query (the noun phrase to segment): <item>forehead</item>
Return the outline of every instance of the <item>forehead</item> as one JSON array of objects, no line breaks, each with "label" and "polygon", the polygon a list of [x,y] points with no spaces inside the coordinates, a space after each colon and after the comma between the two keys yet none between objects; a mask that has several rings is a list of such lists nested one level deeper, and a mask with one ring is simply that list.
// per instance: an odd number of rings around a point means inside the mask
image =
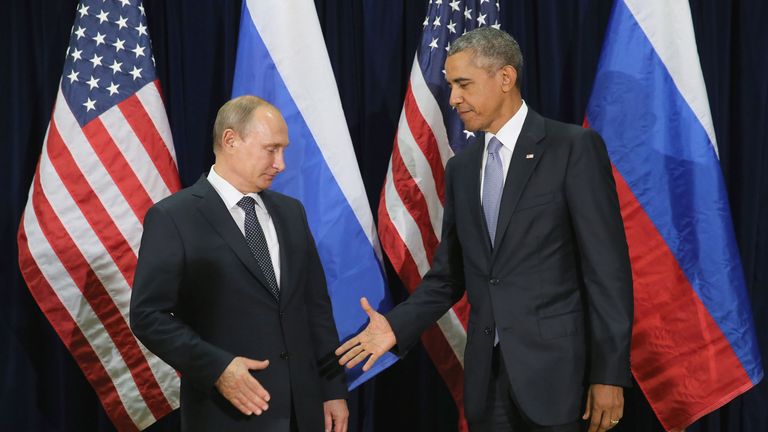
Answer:
[{"label": "forehead", "polygon": [[477,57],[474,52],[470,50],[462,51],[447,57],[445,64],[446,78],[450,81],[457,79],[468,78],[468,75],[472,75],[485,70],[478,65]]}]

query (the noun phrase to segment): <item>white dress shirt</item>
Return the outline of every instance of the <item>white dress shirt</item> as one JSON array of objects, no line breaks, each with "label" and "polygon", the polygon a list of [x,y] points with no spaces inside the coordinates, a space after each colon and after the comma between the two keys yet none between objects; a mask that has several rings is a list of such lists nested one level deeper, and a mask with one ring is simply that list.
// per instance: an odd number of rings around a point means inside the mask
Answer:
[{"label": "white dress shirt", "polygon": [[505,183],[512,155],[528,112],[527,104],[522,100],[522,105],[518,110],[499,130],[496,135],[489,132],[485,132],[485,143],[480,174],[481,182],[480,196],[482,197],[484,180],[485,164],[486,166],[488,144],[491,138],[495,137],[500,141],[502,145],[499,151],[503,169],[503,186]]},{"label": "white dress shirt", "polygon": [[[207,177],[208,180],[222,199],[233,219],[243,235],[245,237],[245,211],[236,204],[245,196],[240,192],[226,180],[217,174],[213,166],[212,166]],[[252,197],[256,200],[255,208],[257,217],[265,236],[278,287],[280,286],[280,248],[274,224],[271,217],[268,212],[260,195],[253,193],[246,194]]]}]

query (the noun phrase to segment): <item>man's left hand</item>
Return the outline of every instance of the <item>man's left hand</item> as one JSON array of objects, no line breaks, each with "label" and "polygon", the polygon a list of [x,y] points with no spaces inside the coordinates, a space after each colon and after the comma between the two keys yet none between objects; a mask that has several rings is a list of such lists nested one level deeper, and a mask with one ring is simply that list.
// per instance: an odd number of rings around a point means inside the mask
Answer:
[{"label": "man's left hand", "polygon": [[623,415],[624,402],[623,395],[623,388],[618,386],[599,384],[592,384],[589,388],[585,412],[582,418],[586,420],[591,418],[588,432],[604,432],[616,426]]},{"label": "man's left hand", "polygon": [[344,399],[337,399],[323,402],[323,406],[325,421],[325,432],[347,432],[348,428],[348,420],[349,414],[346,402]]}]

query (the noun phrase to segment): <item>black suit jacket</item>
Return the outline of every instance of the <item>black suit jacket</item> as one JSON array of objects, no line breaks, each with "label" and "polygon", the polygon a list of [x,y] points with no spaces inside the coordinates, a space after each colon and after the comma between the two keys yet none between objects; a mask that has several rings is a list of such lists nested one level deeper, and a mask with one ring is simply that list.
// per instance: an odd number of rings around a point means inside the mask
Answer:
[{"label": "black suit jacket", "polygon": [[[319,431],[323,429],[322,401],[346,398],[344,374],[321,379],[317,362],[339,345],[323,272],[303,208],[298,201],[273,191],[263,191],[261,196],[274,222],[280,247],[281,293],[279,304],[269,291],[265,279],[242,234],[219,195],[206,179],[202,178],[196,184],[157,203],[147,212],[131,300],[130,317],[132,330],[146,347],[181,373],[181,407],[182,429],[190,431],[285,430],[290,418],[292,397],[299,428],[303,431]],[[252,372],[270,394],[269,409],[260,416],[244,416],[219,394],[213,384],[235,356],[270,361],[268,369]]]},{"label": "black suit jacket", "polygon": [[627,386],[631,384],[629,361],[633,300],[628,251],[611,167],[603,141],[594,131],[549,120],[529,110],[512,156],[502,196],[494,249],[490,242],[481,205],[480,185],[483,142],[478,143],[448,161],[446,169],[446,197],[441,241],[431,269],[412,296],[388,314],[401,352],[415,342],[421,332],[438,318],[466,292],[471,306],[464,360],[465,382],[465,415],[470,422],[479,421],[485,408],[495,331],[498,327],[500,345],[517,405],[531,420],[544,426],[575,421],[583,412],[585,384],[597,383]]}]

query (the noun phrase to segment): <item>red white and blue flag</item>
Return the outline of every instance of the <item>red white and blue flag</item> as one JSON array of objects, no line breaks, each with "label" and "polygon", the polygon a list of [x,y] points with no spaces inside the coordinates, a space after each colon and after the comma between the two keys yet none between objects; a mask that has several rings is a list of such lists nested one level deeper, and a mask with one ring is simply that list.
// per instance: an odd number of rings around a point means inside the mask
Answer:
[{"label": "red white and blue flag", "polygon": [[139,0],[102,1],[82,0],[78,6],[56,101],[18,233],[19,263],[22,274],[33,296],[95,390],[107,414],[119,431],[143,430],[179,405],[179,378],[175,371],[143,347],[133,335],[128,325],[128,307],[145,213],[152,204],[178,190],[180,185],[171,135],[155,72],[143,6]]},{"label": "red white and blue flag", "polygon": [[763,371],[719,160],[716,140],[698,55],[689,5],[686,0],[617,0],[613,8],[587,114],[587,123],[604,137],[613,165],[631,258],[635,296],[635,317],[631,355],[633,374],[666,430],[682,429],[704,415],[720,407],[762,380]]},{"label": "red white and blue flag", "polygon": [[[449,158],[479,138],[474,133],[464,130],[462,122],[449,103],[450,90],[444,78],[444,65],[451,42],[464,33],[482,26],[499,27],[499,1],[480,0],[472,1],[446,0],[430,2],[423,25],[423,34],[414,61],[378,211],[378,230],[383,248],[408,291],[413,292],[430,266],[440,238],[444,199],[444,167]],[[463,362],[469,306],[465,297],[422,335],[422,342],[456,402],[459,412],[461,430],[467,430],[463,412]]]}]

